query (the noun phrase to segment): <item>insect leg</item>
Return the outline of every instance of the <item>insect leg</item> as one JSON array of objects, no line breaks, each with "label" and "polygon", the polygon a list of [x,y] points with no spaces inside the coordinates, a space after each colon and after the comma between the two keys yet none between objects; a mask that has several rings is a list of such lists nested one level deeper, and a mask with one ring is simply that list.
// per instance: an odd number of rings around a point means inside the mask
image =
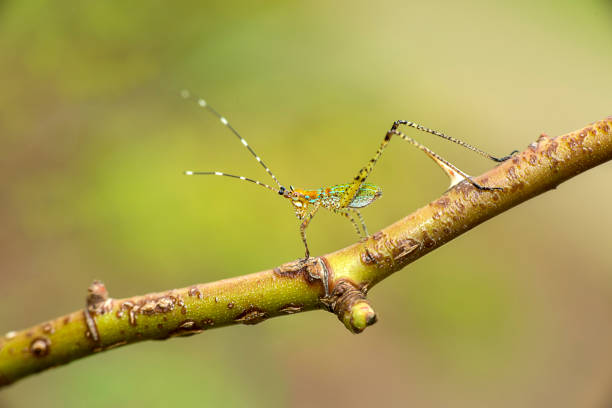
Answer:
[{"label": "insect leg", "polygon": [[310,221],[314,216],[320,207],[320,203],[315,203],[313,207],[304,217],[302,222],[300,226],[300,232],[302,240],[305,246],[305,258],[302,260],[305,261],[310,258],[310,254],[309,249],[307,244],[305,231],[308,226]]},{"label": "insect leg", "polygon": [[368,237],[369,235],[365,222],[361,214],[358,210],[354,209],[353,210],[357,215],[360,221],[365,237]]},{"label": "insect leg", "polygon": [[429,133],[459,145],[475,152],[491,160],[498,162],[502,162],[507,160],[513,156],[513,155],[519,151],[515,150],[508,155],[500,158],[495,157],[490,154],[479,149],[467,143],[432,129],[427,128],[423,126],[410,121],[402,120],[397,120],[392,124],[391,130],[396,130],[401,125],[405,125],[427,133]]},{"label": "insect leg", "polygon": [[391,136],[388,132],[375,154],[363,168],[359,172],[350,183],[342,195],[337,205],[337,208],[347,208],[354,199],[363,183],[369,175],[388,144],[390,142]]},{"label": "insect leg", "polygon": [[389,137],[394,134],[399,136],[406,141],[410,143],[424,152],[442,168],[447,174],[451,180],[450,188],[464,180],[467,180],[478,189],[490,191],[493,190],[503,190],[503,188],[497,187],[489,187],[483,186],[473,181],[470,176],[425,146],[408,136],[396,130],[392,129],[388,131],[387,136]]},{"label": "insect leg", "polygon": [[333,209],[333,213],[339,214],[347,218],[353,225],[358,235],[360,236],[362,235],[358,225],[355,221],[355,220],[346,209]]}]

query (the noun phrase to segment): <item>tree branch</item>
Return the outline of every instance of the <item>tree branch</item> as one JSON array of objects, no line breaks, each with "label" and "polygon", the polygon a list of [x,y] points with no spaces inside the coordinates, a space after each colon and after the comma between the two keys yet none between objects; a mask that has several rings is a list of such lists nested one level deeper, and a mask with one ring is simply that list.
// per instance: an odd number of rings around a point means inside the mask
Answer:
[{"label": "tree branch", "polygon": [[239,323],[255,324],[272,317],[317,309],[326,309],[336,314],[349,330],[358,333],[376,321],[376,314],[365,297],[368,290],[389,275],[486,220],[530,198],[554,188],[562,182],[586,170],[612,159],[612,116],[577,131],[554,138],[542,136],[524,151],[475,179],[481,185],[502,186],[504,191],[483,191],[466,182],[462,182],[431,203],[359,243],[304,263],[294,262],[282,265],[274,269],[221,281],[124,299],[109,298],[103,283],[95,282],[91,285],[84,309],[18,332],[10,332],[0,339],[0,388],[31,374],[109,349],[144,340],[193,335],[208,329]]}]

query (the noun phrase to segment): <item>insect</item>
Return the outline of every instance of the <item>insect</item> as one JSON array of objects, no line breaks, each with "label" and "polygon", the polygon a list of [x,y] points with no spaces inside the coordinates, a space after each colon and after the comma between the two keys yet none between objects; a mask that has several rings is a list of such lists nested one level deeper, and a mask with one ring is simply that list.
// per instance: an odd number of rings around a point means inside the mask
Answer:
[{"label": "insect", "polygon": [[[203,99],[196,96],[185,90],[180,93],[184,99],[194,98],[198,105],[211,113],[236,136],[271,177],[278,187],[274,187],[251,178],[215,171],[186,171],[185,175],[212,175],[229,177],[249,182],[263,187],[289,200],[294,209],[297,218],[301,220],[300,229],[300,235],[305,247],[305,261],[311,257],[306,238],[306,228],[319,209],[323,208],[347,218],[353,225],[358,235],[365,237],[369,236],[365,223],[359,209],[367,206],[382,196],[381,188],[371,183],[367,183],[366,180],[393,136],[397,136],[408,142],[422,151],[432,159],[444,170],[451,180],[450,188],[465,180],[480,190],[489,191],[504,190],[500,187],[491,187],[483,186],[472,180],[470,176],[425,146],[398,130],[400,126],[407,126],[437,136],[466,148],[496,162],[502,162],[510,158],[517,150],[506,156],[499,158],[493,156],[460,140],[412,122],[404,120],[396,120],[386,133],[382,142],[375,154],[366,165],[362,167],[350,182],[342,184],[312,190],[298,189],[290,185],[288,189],[280,183],[277,178],[247,142],[229,122]],[[355,216],[359,221],[361,229],[355,220]]]}]

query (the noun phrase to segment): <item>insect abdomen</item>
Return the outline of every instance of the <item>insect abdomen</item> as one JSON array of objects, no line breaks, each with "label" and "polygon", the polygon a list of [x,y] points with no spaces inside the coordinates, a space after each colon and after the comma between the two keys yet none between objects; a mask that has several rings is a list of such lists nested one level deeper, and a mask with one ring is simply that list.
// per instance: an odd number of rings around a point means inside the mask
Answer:
[{"label": "insect abdomen", "polygon": [[356,195],[347,207],[352,208],[361,208],[366,206],[370,204],[382,195],[382,189],[374,184],[368,183],[364,183],[359,189]]}]

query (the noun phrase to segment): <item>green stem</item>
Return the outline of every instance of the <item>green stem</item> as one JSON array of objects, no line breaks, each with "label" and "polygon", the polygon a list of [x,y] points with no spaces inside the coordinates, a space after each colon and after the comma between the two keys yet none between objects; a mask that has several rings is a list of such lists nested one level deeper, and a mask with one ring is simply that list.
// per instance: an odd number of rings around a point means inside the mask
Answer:
[{"label": "green stem", "polygon": [[161,340],[171,337],[193,335],[208,329],[239,323],[255,324],[272,317],[317,309],[326,309],[336,314],[349,330],[358,333],[376,321],[376,314],[365,297],[370,288],[391,274],[459,235],[492,217],[530,198],[554,188],[562,182],[588,169],[612,159],[612,116],[577,131],[555,138],[541,137],[524,151],[475,179],[481,185],[502,186],[504,191],[483,191],[466,182],[460,183],[426,206],[359,243],[304,263],[294,262],[270,270],[226,280],[125,299],[109,298],[104,285],[98,282],[91,285],[85,308],[75,312],[18,332],[11,332],[0,338],[0,387],[31,374],[115,347],[150,339]]}]

